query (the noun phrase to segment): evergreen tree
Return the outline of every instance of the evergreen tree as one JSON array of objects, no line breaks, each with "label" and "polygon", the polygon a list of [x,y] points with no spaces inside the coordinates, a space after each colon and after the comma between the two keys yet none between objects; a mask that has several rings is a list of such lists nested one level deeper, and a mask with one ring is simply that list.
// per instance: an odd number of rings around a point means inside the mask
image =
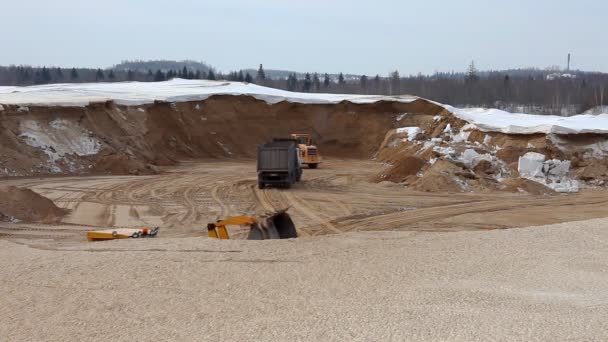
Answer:
[{"label": "evergreen tree", "polygon": [[467,72],[467,74],[465,78],[465,82],[468,83],[474,83],[478,81],[479,80],[478,71],[475,65],[474,61],[472,61],[469,66]]},{"label": "evergreen tree", "polygon": [[360,84],[363,91],[365,93],[367,89],[368,83],[368,77],[366,75],[362,75],[360,78]]},{"label": "evergreen tree", "polygon": [[43,67],[40,78],[41,82],[39,83],[43,83],[45,84],[51,82],[52,78],[52,77],[49,70],[45,67]]},{"label": "evergreen tree", "polygon": [[341,71],[338,78],[338,83],[341,85],[345,83],[345,79],[343,74]]},{"label": "evergreen tree", "polygon": [[248,83],[252,83],[253,81],[253,77],[247,72],[245,76],[245,82]]},{"label": "evergreen tree", "polygon": [[321,87],[321,83],[319,77],[320,76],[316,73],[314,73],[312,82],[313,84],[313,88],[315,92],[319,92]]},{"label": "evergreen tree", "polygon": [[401,84],[401,80],[399,72],[396,70],[390,73],[390,84],[389,82],[390,88],[390,92],[389,90],[390,95],[397,95],[399,94],[401,90],[400,88]]},{"label": "evergreen tree", "polygon": [[216,80],[216,78],[215,74],[211,68],[208,73],[207,78],[209,80]]},{"label": "evergreen tree", "polygon": [[64,75],[62,69],[59,67],[57,67],[55,71],[55,79],[58,81],[63,81],[64,79]]},{"label": "evergreen tree", "polygon": [[20,66],[17,69],[17,81],[18,85],[30,84],[31,82],[31,75],[28,68],[27,68]]},{"label": "evergreen tree", "polygon": [[290,73],[287,80],[287,90],[290,91],[295,91],[297,86],[297,78],[295,73]]},{"label": "evergreen tree", "polygon": [[306,92],[310,92],[312,83],[311,77],[310,73],[306,73],[302,88],[303,91]]},{"label": "evergreen tree", "polygon": [[189,71],[188,74],[188,79],[194,79],[195,75],[193,71]]},{"label": "evergreen tree", "polygon": [[77,72],[76,68],[72,68],[71,72],[70,73],[70,79],[73,81],[78,79],[79,77],[78,70]]},{"label": "evergreen tree", "polygon": [[133,81],[134,79],[134,75],[133,71],[129,69],[127,72],[127,80],[129,81]]},{"label": "evergreen tree", "polygon": [[165,75],[159,68],[156,73],[154,77],[154,81],[157,82],[164,81],[165,79]]},{"label": "evergreen tree", "polygon": [[171,68],[167,73],[166,75],[166,79],[169,80],[173,79],[174,77],[175,79],[175,75],[173,70]]},{"label": "evergreen tree", "polygon": [[154,74],[151,69],[148,69],[147,75],[146,78],[147,81],[152,81],[154,78]]},{"label": "evergreen tree", "polygon": [[331,83],[329,75],[326,72],[324,75],[324,79],[323,84],[325,88],[328,88],[330,85],[330,81]]},{"label": "evergreen tree", "polygon": [[110,70],[108,75],[108,79],[111,81],[114,81],[115,79],[115,75],[113,71],[114,70]]},{"label": "evergreen tree", "polygon": [[380,93],[380,89],[381,81],[380,76],[377,74],[374,78],[374,90],[373,90],[375,94],[379,94]]},{"label": "evergreen tree", "polygon": [[244,80],[244,75],[242,70],[240,70],[238,74],[238,80],[239,82],[243,82],[245,79]]},{"label": "evergreen tree", "polygon": [[200,70],[196,70],[196,72],[194,76],[195,79],[201,79],[201,74]]},{"label": "evergreen tree", "polygon": [[188,79],[188,71],[186,66],[184,66],[181,73],[180,77],[184,79]]},{"label": "evergreen tree", "polygon": [[261,63],[257,72],[256,78],[256,82],[260,83],[264,83],[264,82],[266,79],[265,70],[264,72],[263,66]]},{"label": "evergreen tree", "polygon": [[95,78],[97,82],[98,81],[101,81],[105,79],[105,76],[102,70],[101,69],[97,69]]}]

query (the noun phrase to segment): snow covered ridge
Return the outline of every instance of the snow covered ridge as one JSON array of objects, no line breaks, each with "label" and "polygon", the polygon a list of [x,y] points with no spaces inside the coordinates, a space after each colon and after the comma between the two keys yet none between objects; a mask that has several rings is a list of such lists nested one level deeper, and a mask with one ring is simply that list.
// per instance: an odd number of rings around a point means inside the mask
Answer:
[{"label": "snow covered ridge", "polygon": [[[358,95],[303,93],[292,92],[239,82],[175,79],[164,82],[133,82],[58,84],[23,87],[0,87],[0,104],[25,106],[29,105],[42,106],[85,106],[92,102],[102,102],[110,100],[122,105],[140,105],[153,103],[155,100],[171,102],[202,101],[213,95],[246,95],[273,104],[284,101],[307,104],[334,104],[345,101],[357,104],[366,104],[387,101],[410,103],[422,98],[407,95],[399,96]],[[511,113],[495,109],[462,109],[429,101],[450,111],[457,117],[468,122],[484,132],[500,132],[510,134],[528,134],[541,133],[570,134],[587,133],[608,134],[608,114],[591,115],[587,114],[568,117]],[[403,113],[400,118],[406,117]]]},{"label": "snow covered ridge", "polygon": [[567,117],[543,115],[535,115],[520,113],[511,113],[496,109],[489,109],[473,108],[461,109],[445,105],[441,105],[457,117],[474,125],[480,130],[486,132],[499,132],[509,134],[532,134],[536,133],[553,134],[578,134],[585,133],[608,134],[608,114],[602,114],[596,115],[584,114]]},{"label": "snow covered ridge", "polygon": [[381,101],[393,101],[407,103],[415,101],[418,97],[408,96],[350,95],[331,94],[303,93],[290,92],[246,83],[220,81],[172,79],[164,82],[127,82],[105,83],[56,84],[24,87],[0,87],[0,104],[23,105],[78,106],[85,106],[92,102],[101,102],[112,100],[121,105],[140,105],[152,103],[156,100],[171,102],[198,101],[204,100],[213,95],[247,95],[271,104],[285,101],[308,104],[333,104],[346,101],[358,104],[373,103]]}]

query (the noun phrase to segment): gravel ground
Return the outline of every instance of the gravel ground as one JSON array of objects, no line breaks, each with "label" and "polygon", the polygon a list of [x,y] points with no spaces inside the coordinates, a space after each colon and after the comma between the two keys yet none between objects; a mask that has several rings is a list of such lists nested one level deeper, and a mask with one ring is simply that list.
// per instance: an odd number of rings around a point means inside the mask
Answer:
[{"label": "gravel ground", "polygon": [[0,341],[192,341],[365,341],[446,340],[459,341],[608,340],[608,218],[522,229],[444,233],[428,232],[363,232],[286,241],[216,241],[205,238],[164,238],[74,244],[59,246],[41,243],[39,248],[0,239]]}]

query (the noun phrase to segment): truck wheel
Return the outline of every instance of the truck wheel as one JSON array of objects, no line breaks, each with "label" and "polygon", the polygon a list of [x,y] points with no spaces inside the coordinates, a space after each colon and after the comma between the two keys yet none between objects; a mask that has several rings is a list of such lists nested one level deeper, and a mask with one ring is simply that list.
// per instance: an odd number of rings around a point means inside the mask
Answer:
[{"label": "truck wheel", "polygon": [[318,164],[316,163],[312,164],[308,164],[308,167],[311,169],[316,169],[318,166]]},{"label": "truck wheel", "polygon": [[258,184],[258,188],[260,189],[264,189],[265,188],[265,184],[263,182],[259,182]]}]

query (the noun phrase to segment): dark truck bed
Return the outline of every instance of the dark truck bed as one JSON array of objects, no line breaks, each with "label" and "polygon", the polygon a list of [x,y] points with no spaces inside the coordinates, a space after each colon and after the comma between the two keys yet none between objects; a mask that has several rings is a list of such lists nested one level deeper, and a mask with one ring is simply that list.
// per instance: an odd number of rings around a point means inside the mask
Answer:
[{"label": "dark truck bed", "polygon": [[298,154],[297,142],[292,139],[275,139],[274,141],[258,146],[258,158],[257,162],[258,182],[259,189],[262,189],[268,185],[288,187],[300,180],[302,172]]}]

